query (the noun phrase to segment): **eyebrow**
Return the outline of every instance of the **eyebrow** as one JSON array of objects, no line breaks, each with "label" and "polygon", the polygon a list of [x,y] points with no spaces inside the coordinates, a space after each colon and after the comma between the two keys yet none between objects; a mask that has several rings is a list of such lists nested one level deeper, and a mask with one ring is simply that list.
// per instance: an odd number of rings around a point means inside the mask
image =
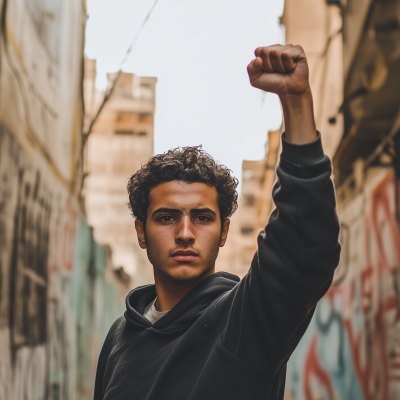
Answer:
[{"label": "eyebrow", "polygon": [[[183,211],[178,209],[162,207],[156,210],[152,213],[152,217],[153,216],[156,214],[164,212],[171,213],[179,214],[183,214]],[[216,213],[212,210],[209,208],[198,208],[194,209],[191,209],[189,213],[193,214],[202,213],[210,213],[216,216]]]}]

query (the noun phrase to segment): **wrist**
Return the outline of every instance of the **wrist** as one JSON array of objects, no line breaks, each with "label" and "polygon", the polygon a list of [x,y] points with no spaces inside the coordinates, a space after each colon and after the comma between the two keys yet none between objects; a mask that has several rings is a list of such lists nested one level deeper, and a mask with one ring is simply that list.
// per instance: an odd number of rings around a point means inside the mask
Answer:
[{"label": "wrist", "polygon": [[314,141],[317,137],[316,127],[314,119],[313,104],[311,89],[309,88],[300,94],[286,94],[280,96],[284,116],[285,128],[285,136],[288,141],[295,144],[305,144]]},{"label": "wrist", "polygon": [[280,100],[284,109],[291,109],[304,108],[309,106],[312,101],[312,97],[311,88],[308,86],[305,90],[300,93],[285,93],[279,94]]}]

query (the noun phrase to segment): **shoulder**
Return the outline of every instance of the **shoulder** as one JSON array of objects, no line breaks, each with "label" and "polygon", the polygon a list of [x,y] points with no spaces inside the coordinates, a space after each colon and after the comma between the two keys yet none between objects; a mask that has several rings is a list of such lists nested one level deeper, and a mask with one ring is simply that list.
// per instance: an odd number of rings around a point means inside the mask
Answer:
[{"label": "shoulder", "polygon": [[123,315],[115,321],[109,330],[109,331],[105,339],[102,352],[109,353],[113,345],[115,338],[125,325],[126,321]]},{"label": "shoulder", "polygon": [[113,338],[117,335],[120,330],[125,326],[126,320],[124,316],[120,316],[113,324],[110,329],[107,336],[106,341],[108,337]]}]

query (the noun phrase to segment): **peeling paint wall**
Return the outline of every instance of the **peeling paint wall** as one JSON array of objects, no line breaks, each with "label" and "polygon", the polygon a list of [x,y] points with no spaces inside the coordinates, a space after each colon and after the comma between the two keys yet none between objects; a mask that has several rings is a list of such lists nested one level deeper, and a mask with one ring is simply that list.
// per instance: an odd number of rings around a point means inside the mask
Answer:
[{"label": "peeling paint wall", "polygon": [[83,0],[31,0],[10,1],[2,0],[0,6],[3,14],[0,38],[0,400],[69,400],[92,398],[96,365],[100,347],[111,324],[124,310],[123,289],[110,268],[109,252],[94,241],[92,233],[83,216],[78,195],[82,179],[81,132],[83,113],[82,84],[83,36],[86,14]]},{"label": "peeling paint wall", "polygon": [[393,173],[380,167],[368,171],[367,178],[359,193],[340,205],[339,212],[342,226],[341,239],[343,249],[340,265],[336,275],[336,282],[319,304],[311,324],[304,337],[289,362],[286,399],[295,400],[398,400],[400,396],[400,235],[399,224],[396,218],[396,183]]},{"label": "peeling paint wall", "polygon": [[0,399],[88,399],[92,397],[95,370],[100,347],[111,324],[124,311],[124,303],[118,287],[109,270],[109,255],[105,249],[94,242],[92,232],[80,213],[76,199],[69,195],[46,168],[46,164],[30,162],[22,148],[2,125],[0,129],[0,327]]}]

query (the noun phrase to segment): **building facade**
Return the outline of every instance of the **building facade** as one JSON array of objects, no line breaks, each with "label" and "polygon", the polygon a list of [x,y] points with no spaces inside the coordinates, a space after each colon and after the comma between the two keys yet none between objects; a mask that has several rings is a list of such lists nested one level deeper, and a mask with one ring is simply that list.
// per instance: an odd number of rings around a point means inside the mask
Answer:
[{"label": "building facade", "polygon": [[268,132],[268,139],[265,148],[265,157],[261,160],[252,161],[244,160],[242,164],[242,186],[238,211],[232,218],[229,239],[221,252],[222,257],[217,260],[217,267],[222,270],[228,271],[237,275],[242,278],[248,271],[257,248],[257,236],[267,223],[269,215],[272,210],[273,204],[271,195],[273,184],[275,180],[275,169],[280,150],[280,138],[281,130]]},{"label": "building facade", "polygon": [[[153,281],[152,268],[148,260],[146,251],[141,249],[138,244],[133,219],[128,209],[127,180],[153,154],[156,77],[142,77],[129,73],[122,73],[118,76],[113,92],[103,108],[90,133],[86,146],[87,162],[85,169],[87,176],[84,187],[84,194],[88,221],[93,228],[96,240],[100,243],[110,245],[114,270],[124,271],[124,275],[130,279],[130,288]],[[105,95],[94,88],[95,72],[95,60],[86,60],[85,90],[87,91],[86,109],[89,116],[92,110],[97,110]],[[108,74],[109,85],[116,79],[116,74]]]},{"label": "building facade", "polygon": [[302,46],[306,54],[309,66],[309,79],[313,95],[314,105],[314,111],[317,129],[323,132],[322,139],[325,152],[332,158],[343,132],[343,116],[339,111],[342,103],[343,95],[342,79],[343,75],[343,48],[341,11],[335,2],[327,2],[323,0],[285,0],[285,6],[281,21],[286,31],[286,43],[297,44]]},{"label": "building facade", "polygon": [[0,50],[0,399],[25,400],[52,400],[91,399],[93,394],[94,377],[99,349],[112,322],[122,313],[124,306],[122,295],[124,285],[112,271],[106,249],[97,244],[85,219],[79,194],[82,181],[82,132],[83,114],[82,79],[84,28],[86,17],[85,2],[81,0],[27,1],[4,1],[0,2],[1,13]]},{"label": "building facade", "polygon": [[[289,362],[286,398],[293,400],[325,399],[346,400],[394,400],[400,398],[400,223],[398,143],[400,96],[399,64],[400,60],[400,2],[396,0],[351,0],[336,2],[302,1],[286,1],[285,13],[298,13],[302,7],[310,12],[298,35],[315,35],[314,28],[319,25],[328,30],[329,21],[314,13],[317,8],[327,10],[329,15],[335,14],[342,17],[343,60],[341,77],[335,78],[334,84],[343,88],[339,107],[334,103],[333,108],[326,111],[322,121],[317,121],[324,137],[323,120],[334,125],[340,123],[342,129],[333,150],[327,149],[333,160],[333,175],[337,190],[337,205],[341,226],[341,259],[331,288],[319,304],[309,328]],[[297,35],[286,19],[288,34],[291,30]]]}]

